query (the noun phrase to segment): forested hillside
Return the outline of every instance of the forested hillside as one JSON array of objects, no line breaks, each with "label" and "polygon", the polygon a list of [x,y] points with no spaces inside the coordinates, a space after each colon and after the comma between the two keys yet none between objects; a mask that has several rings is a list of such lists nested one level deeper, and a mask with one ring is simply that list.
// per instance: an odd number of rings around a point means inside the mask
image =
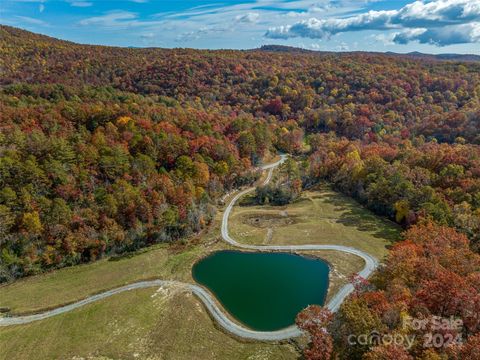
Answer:
[{"label": "forested hillside", "polygon": [[[449,354],[458,360],[479,348],[479,298],[480,196],[480,63],[445,62],[367,53],[341,55],[260,50],[244,51],[205,51],[182,49],[133,49],[79,45],[4,26],[0,27],[0,238],[1,254],[0,281],[6,281],[45,270],[94,260],[108,254],[120,253],[163,241],[171,241],[203,229],[212,219],[215,201],[231,188],[254,181],[253,167],[269,152],[281,151],[301,156],[303,163],[300,170],[304,186],[325,179],[369,208],[409,228],[405,241],[396,245],[379,275],[343,306],[332,332],[336,351],[350,358],[385,359],[402,358],[440,359],[443,349],[423,351],[417,346],[408,352],[394,348],[350,348],[344,343],[347,330],[371,329],[398,332],[402,315],[459,316],[466,326],[463,335],[470,336],[470,342]],[[356,319],[368,319],[367,323],[359,324]]]},{"label": "forested hillside", "polygon": [[356,54],[338,57],[332,54],[147,49],[130,49],[79,45],[4,26],[1,30],[2,91],[1,95],[2,157],[1,163],[3,255],[9,271],[3,268],[4,279],[34,272],[43,267],[88,261],[110,251],[119,251],[197,231],[211,219],[210,201],[227,189],[249,180],[248,171],[271,147],[291,153],[301,152],[305,133],[310,144],[309,178],[325,178],[334,182],[340,190],[356,197],[376,212],[409,226],[425,216],[439,223],[456,227],[478,242],[480,195],[480,64],[446,63],[401,59],[385,55]]}]

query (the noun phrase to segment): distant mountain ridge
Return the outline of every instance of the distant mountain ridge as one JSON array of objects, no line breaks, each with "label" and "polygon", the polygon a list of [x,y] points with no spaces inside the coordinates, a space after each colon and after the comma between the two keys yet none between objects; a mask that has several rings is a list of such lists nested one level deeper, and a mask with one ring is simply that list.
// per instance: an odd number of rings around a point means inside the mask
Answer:
[{"label": "distant mountain ridge", "polygon": [[[347,56],[359,54],[360,55],[384,55],[405,58],[425,60],[442,61],[473,62],[480,62],[480,55],[470,54],[457,54],[453,53],[437,54],[430,54],[418,52],[403,53],[387,52],[351,51],[342,52],[328,51],[320,51],[301,48],[292,46],[276,45],[264,45],[259,48],[243,50],[244,51],[259,51],[283,53],[315,54]],[[18,28],[0,24],[0,39],[4,39],[8,38],[22,41],[28,38],[31,41],[44,41],[56,43],[61,43],[72,46],[87,46],[102,47],[102,45],[81,44],[37,33],[32,32]],[[156,49],[154,48],[147,48],[132,46],[122,47],[125,49]],[[114,46],[106,46],[113,48],[123,48]]]},{"label": "distant mountain ridge", "polygon": [[259,48],[254,50],[258,51],[279,52],[290,53],[331,54],[345,55],[360,54],[385,55],[398,57],[402,57],[427,60],[448,61],[471,62],[475,62],[480,61],[480,55],[447,53],[443,54],[430,54],[418,52],[403,53],[389,52],[379,52],[357,51],[345,52],[323,51],[317,51],[289,46],[277,45],[264,45]]},{"label": "distant mountain ridge", "polygon": [[387,52],[386,54],[397,56],[406,56],[416,58],[423,58],[440,60],[461,61],[480,61],[480,55],[468,54],[445,53],[441,54],[429,54],[418,52],[412,52],[404,54],[400,54],[391,52]]}]

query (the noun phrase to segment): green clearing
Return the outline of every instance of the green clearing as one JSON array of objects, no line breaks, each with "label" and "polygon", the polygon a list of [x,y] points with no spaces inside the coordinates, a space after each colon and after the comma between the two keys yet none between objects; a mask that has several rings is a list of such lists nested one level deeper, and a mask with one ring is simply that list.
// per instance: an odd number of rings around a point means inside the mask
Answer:
[{"label": "green clearing", "polygon": [[30,324],[0,329],[0,359],[33,359],[37,360],[64,359],[229,359],[296,359],[299,355],[291,344],[270,344],[239,341],[212,326],[212,321],[201,304],[194,296],[179,289],[165,288],[160,290],[148,289],[129,291],[88,305],[75,311]]},{"label": "green clearing", "polygon": [[28,313],[55,307],[75,301],[96,293],[137,281],[155,278],[178,280],[191,282],[191,266],[201,254],[203,249],[199,247],[193,247],[177,254],[173,253],[165,244],[136,255],[113,261],[107,259],[92,263],[63,269],[44,274],[23,279],[11,284],[0,287],[0,306],[9,307],[13,313]]},{"label": "green clearing", "polygon": [[[145,289],[118,294],[68,313],[26,325],[0,328],[0,359],[30,359],[33,353],[36,359],[71,358],[78,356],[85,358],[133,358],[170,359],[215,359],[234,358],[257,359],[291,359],[299,357],[293,346],[242,342],[233,338],[217,328],[200,302],[195,297],[184,292],[176,292],[171,296],[161,294],[154,297],[155,289]],[[193,282],[190,269],[196,261],[213,251],[232,248],[220,240],[220,210],[212,227],[200,237],[191,240],[183,247],[164,245],[153,246],[138,254],[113,261],[104,260],[28,278],[0,287],[0,306],[7,306],[15,313],[30,313],[72,302],[102,291],[141,280],[156,278]],[[385,254],[385,247],[399,232],[397,228],[379,219],[351,200],[327,189],[306,192],[301,201],[283,208],[271,207],[236,206],[230,221],[231,231],[235,238],[247,242],[265,243],[268,227],[273,229],[268,243],[302,244],[311,243],[336,243],[358,247],[374,254]],[[332,251],[316,251],[307,254],[323,258],[332,265],[328,300],[347,280],[347,276],[363,268],[363,260],[353,255]],[[249,223],[252,214],[269,222],[267,226]],[[286,218],[293,218],[292,223],[284,224]],[[241,232],[249,232],[247,237]]]},{"label": "green clearing", "polygon": [[[305,191],[300,199],[293,203],[286,206],[259,206],[243,205],[235,207],[232,213],[229,224],[232,236],[242,242],[253,244],[281,244],[290,245],[313,244],[335,244],[354,247],[367,252],[381,259],[386,255],[388,246],[400,237],[400,228],[392,222],[382,219],[360,206],[357,202],[334,191],[326,185],[320,185],[315,190]],[[248,198],[242,203],[247,204]]]}]

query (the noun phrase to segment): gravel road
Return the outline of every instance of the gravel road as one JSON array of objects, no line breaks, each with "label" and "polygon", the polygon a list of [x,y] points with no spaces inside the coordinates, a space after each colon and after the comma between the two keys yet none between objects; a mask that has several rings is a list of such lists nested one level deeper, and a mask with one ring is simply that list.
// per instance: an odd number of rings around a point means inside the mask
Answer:
[{"label": "gravel road", "polygon": [[[278,341],[300,336],[301,332],[295,325],[276,331],[265,332],[252,330],[234,322],[218,307],[217,302],[209,292],[197,285],[166,280],[153,280],[134,283],[110,290],[61,307],[36,314],[23,316],[0,317],[0,326],[19,325],[40,320],[71,311],[85,305],[125,291],[153,287],[159,287],[176,285],[184,287],[186,291],[190,291],[201,300],[211,315],[220,326],[233,335],[247,339],[263,341]],[[366,279],[378,266],[378,260],[364,252],[354,248],[337,245],[292,245],[264,246],[250,245],[239,243],[230,236],[228,230],[228,219],[235,203],[243,196],[252,191],[256,188],[252,187],[238,193],[230,202],[226,208],[222,219],[221,234],[223,239],[233,246],[243,249],[261,251],[278,251],[291,252],[325,250],[332,250],[344,252],[360,256],[365,262],[365,266],[358,274]],[[343,301],[354,289],[352,284],[347,284],[339,290],[326,306],[333,312],[337,311]],[[281,155],[281,159],[274,163],[263,166],[262,170],[269,170],[263,184],[268,184],[271,180],[274,169],[286,160],[287,155]]]}]

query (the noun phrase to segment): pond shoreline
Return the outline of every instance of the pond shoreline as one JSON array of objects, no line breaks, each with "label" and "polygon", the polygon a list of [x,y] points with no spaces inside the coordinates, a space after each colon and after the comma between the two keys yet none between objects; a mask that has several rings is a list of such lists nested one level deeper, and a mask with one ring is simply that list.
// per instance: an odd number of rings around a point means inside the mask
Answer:
[{"label": "pond shoreline", "polygon": [[296,316],[300,311],[312,304],[325,305],[329,283],[330,265],[316,256],[305,256],[290,252],[253,252],[237,250],[220,250],[214,252],[195,263],[192,268],[192,277],[197,284],[206,288],[232,317],[252,330],[261,331],[277,331],[294,325]]},{"label": "pond shoreline", "polygon": [[[0,317],[0,326],[20,325],[40,320],[76,309],[85,305],[125,291],[143,288],[168,285],[185,286],[201,300],[210,314],[223,329],[232,334],[241,338],[262,341],[280,341],[298,337],[303,332],[294,325],[277,331],[255,331],[242,326],[234,322],[220,309],[212,296],[203,288],[197,285],[167,280],[153,280],[133,283],[92,296],[68,305],[33,315],[12,317]],[[239,243],[229,236],[228,227],[228,219],[234,205],[241,197],[256,189],[252,187],[237,193],[226,207],[222,218],[221,233],[223,240],[238,249],[271,252],[296,252],[326,250],[331,250],[344,252],[359,256],[365,260],[365,267],[358,274],[366,279],[378,266],[377,259],[362,251],[354,248],[338,245],[308,245],[290,246],[286,245],[270,246],[260,246],[243,244]],[[352,284],[347,284],[341,288],[327,304],[327,308],[333,312],[337,311],[344,299],[354,290]],[[273,174],[273,170],[285,161],[287,155],[281,155],[281,159],[274,163],[263,166],[261,170],[268,170],[267,175],[263,183],[265,185],[269,183]]]}]

